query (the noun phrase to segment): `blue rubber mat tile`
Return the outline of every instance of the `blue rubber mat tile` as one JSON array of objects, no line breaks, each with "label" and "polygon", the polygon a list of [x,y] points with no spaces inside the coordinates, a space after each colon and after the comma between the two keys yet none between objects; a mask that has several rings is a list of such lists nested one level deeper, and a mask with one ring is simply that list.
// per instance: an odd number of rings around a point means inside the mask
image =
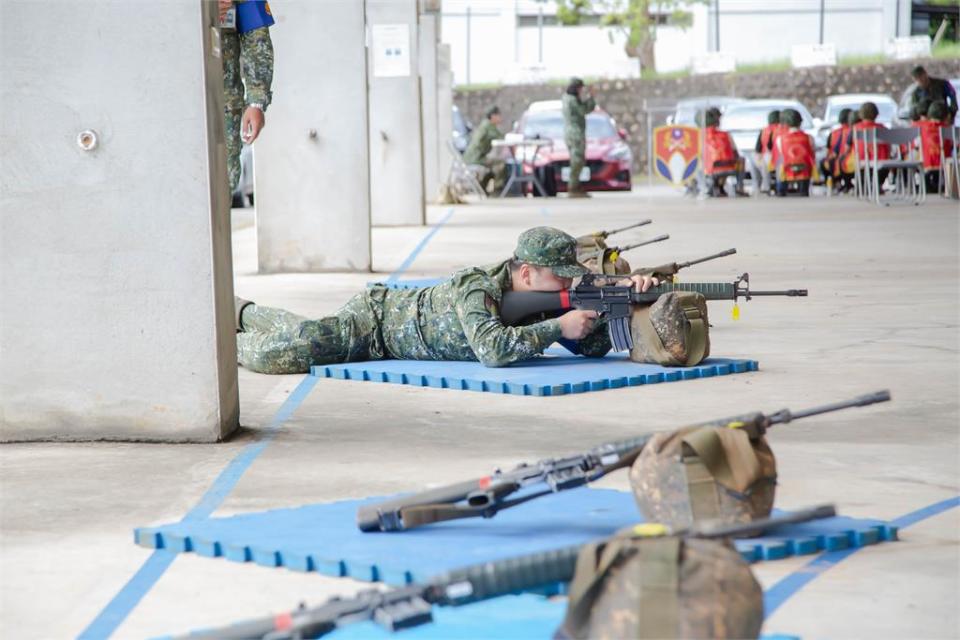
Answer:
[{"label": "blue rubber mat tile", "polygon": [[368,282],[367,287],[378,285],[385,286],[390,289],[411,289],[431,287],[443,282],[444,278],[425,278],[421,279],[389,280],[381,282]]},{"label": "blue rubber mat tile", "polygon": [[[632,494],[608,489],[582,488],[542,497],[518,508],[506,510],[489,520],[480,519],[452,521],[399,533],[362,533],[354,525],[357,506],[383,498],[342,501],[137,529],[134,538],[141,546],[187,552],[203,549],[203,555],[218,555],[237,562],[251,562],[271,567],[281,566],[300,571],[313,571],[332,576],[349,576],[360,580],[402,584],[419,580],[456,567],[584,543],[607,536],[640,520]],[[896,539],[896,530],[882,521],[839,517],[778,529],[775,535],[735,541],[738,549],[747,561],[774,560],[798,554],[807,554],[830,548],[842,539],[845,545],[869,544]]]},{"label": "blue rubber mat tile", "polygon": [[479,362],[386,360],[311,367],[311,375],[333,379],[388,383],[437,388],[532,396],[553,396],[695,379],[757,371],[760,366],[755,360],[711,358],[694,367],[668,367],[631,362],[626,353],[615,353],[599,359],[571,355],[559,349],[550,349],[544,356],[500,368],[485,367]]}]

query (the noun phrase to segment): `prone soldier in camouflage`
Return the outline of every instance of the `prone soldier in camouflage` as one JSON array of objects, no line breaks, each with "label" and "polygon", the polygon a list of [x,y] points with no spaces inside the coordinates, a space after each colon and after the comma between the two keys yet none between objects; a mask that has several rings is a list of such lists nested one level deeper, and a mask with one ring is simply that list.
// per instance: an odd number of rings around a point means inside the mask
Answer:
[{"label": "prone soldier in camouflage", "polygon": [[592,95],[592,89],[588,89],[580,78],[573,78],[567,88],[562,100],[562,109],[564,120],[564,135],[570,158],[570,174],[568,182],[568,196],[574,198],[590,197],[580,186],[580,174],[585,164],[586,132],[586,116],[596,108],[596,103]]},{"label": "prone soldier in camouflage", "polygon": [[243,143],[252,144],[264,126],[264,114],[272,99],[271,85],[273,76],[274,54],[269,28],[274,23],[268,2],[260,0],[242,0],[238,2],[219,0],[225,100],[224,105],[224,120],[227,154],[229,183],[231,192],[235,189],[239,181],[241,169],[240,154]]},{"label": "prone soldier in camouflage", "polygon": [[[478,361],[487,366],[498,367],[535,357],[557,340],[576,354],[600,358],[611,349],[608,333],[594,311],[572,310],[561,316],[518,327],[505,326],[499,318],[499,306],[505,291],[557,291],[571,287],[572,279],[588,272],[576,259],[576,239],[551,227],[537,227],[521,233],[513,257],[489,266],[464,269],[439,285],[418,289],[394,289],[378,284],[357,295],[334,315],[313,321],[284,310],[260,306],[237,298],[238,362],[252,371],[271,374],[306,373],[312,365],[393,358],[397,359]],[[658,280],[647,276],[633,276],[620,282],[644,292]]]},{"label": "prone soldier in camouflage", "polygon": [[482,176],[480,182],[485,187],[492,178],[493,182],[492,192],[498,195],[505,185],[507,177],[506,163],[499,157],[491,157],[492,142],[504,137],[498,127],[502,120],[502,115],[498,106],[492,106],[487,112],[484,120],[477,129],[472,132],[470,142],[464,153],[463,160],[467,165],[479,165],[486,168],[486,175]]}]

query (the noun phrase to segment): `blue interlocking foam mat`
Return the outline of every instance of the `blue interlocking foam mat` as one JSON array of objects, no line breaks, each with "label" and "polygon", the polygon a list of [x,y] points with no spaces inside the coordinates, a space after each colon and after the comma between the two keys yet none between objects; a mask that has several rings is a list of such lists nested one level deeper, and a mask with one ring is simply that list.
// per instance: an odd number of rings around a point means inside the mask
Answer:
[{"label": "blue interlocking foam mat", "polygon": [[[419,580],[456,567],[584,543],[607,536],[639,520],[632,493],[606,489],[581,488],[550,495],[498,514],[495,518],[451,521],[399,533],[361,533],[354,524],[357,506],[382,499],[351,500],[137,529],[134,538],[139,545],[263,565],[396,584]],[[806,524],[783,527],[774,535],[736,541],[737,548],[748,561],[768,560],[873,544],[896,539],[896,529],[881,521],[837,517]]]},{"label": "blue interlocking foam mat", "polygon": [[500,368],[486,367],[477,362],[385,360],[311,367],[311,376],[369,382],[382,382],[425,387],[532,396],[554,396],[719,376],[759,370],[758,361],[740,359],[710,358],[694,367],[668,367],[631,362],[626,353],[612,353],[601,359],[576,356],[554,347],[541,357]]},{"label": "blue interlocking foam mat", "polygon": [[409,289],[424,288],[434,286],[444,281],[444,278],[425,278],[421,279],[389,280],[381,282],[368,282],[366,286],[370,287],[376,285],[383,285],[391,289]]}]

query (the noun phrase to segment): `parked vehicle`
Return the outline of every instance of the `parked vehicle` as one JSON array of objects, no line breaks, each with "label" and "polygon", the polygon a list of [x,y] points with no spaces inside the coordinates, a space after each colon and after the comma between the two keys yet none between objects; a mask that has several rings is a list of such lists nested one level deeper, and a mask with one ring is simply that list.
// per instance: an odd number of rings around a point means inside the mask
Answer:
[{"label": "parked vehicle", "polygon": [[902,125],[897,116],[897,103],[887,94],[840,94],[827,97],[823,120],[815,119],[816,129],[814,136],[817,149],[822,149],[826,147],[829,134],[837,125],[837,119],[841,110],[845,108],[856,110],[865,102],[874,102],[877,106],[879,111],[878,122],[889,128]]},{"label": "parked vehicle", "polygon": [[[911,83],[903,92],[900,97],[898,110],[897,114],[900,120],[906,122],[910,121],[912,102],[912,96],[913,92],[917,86],[916,83]],[[954,78],[949,80],[954,89],[955,93],[960,97],[960,78]],[[954,124],[960,123],[960,112],[954,119]]]},{"label": "parked vehicle", "polygon": [[461,154],[465,151],[469,143],[473,127],[462,115],[458,107],[454,104],[452,116],[453,126],[452,136],[453,144]]},{"label": "parked vehicle", "polygon": [[792,108],[798,111],[802,117],[802,130],[811,135],[815,133],[814,119],[804,105],[796,100],[784,99],[758,99],[745,101],[730,105],[722,115],[721,128],[729,132],[733,137],[739,153],[746,156],[753,152],[760,132],[767,124],[767,118],[770,111]]},{"label": "parked vehicle", "polygon": [[746,99],[727,96],[704,96],[702,97],[690,98],[681,100],[677,103],[675,112],[667,117],[667,124],[697,126],[697,114],[711,107],[716,107],[723,113],[731,105],[741,103]]},{"label": "parked vehicle", "polygon": [[[588,191],[629,191],[632,187],[631,177],[633,154],[626,142],[626,132],[618,128],[613,118],[603,110],[597,109],[586,117],[586,164],[580,177],[582,187]],[[537,154],[529,153],[524,156],[524,172],[536,171],[542,177],[548,192],[566,191],[569,178],[569,153],[564,141],[564,125],[560,100],[533,102],[515,125],[515,131],[521,133],[524,138],[538,138],[552,140],[552,147],[541,148]]]}]

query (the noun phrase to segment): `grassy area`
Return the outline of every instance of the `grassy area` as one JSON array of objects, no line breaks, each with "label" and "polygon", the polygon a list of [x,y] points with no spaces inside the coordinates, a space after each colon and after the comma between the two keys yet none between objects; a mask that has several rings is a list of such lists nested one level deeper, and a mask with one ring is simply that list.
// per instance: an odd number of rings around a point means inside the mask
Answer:
[{"label": "grassy area", "polygon": [[941,59],[960,59],[960,43],[956,42],[952,42],[948,43],[941,43],[932,53],[934,58]]}]

